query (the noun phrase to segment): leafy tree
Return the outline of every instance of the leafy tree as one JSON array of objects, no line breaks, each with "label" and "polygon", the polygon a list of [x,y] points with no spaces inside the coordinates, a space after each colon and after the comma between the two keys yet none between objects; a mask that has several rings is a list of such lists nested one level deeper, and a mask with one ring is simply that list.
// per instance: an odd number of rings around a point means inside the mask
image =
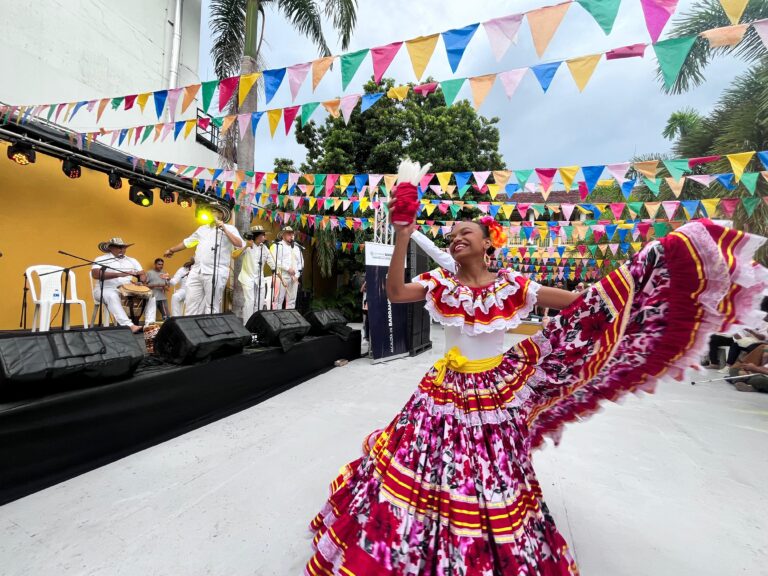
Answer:
[{"label": "leafy tree", "polygon": [[668,120],[662,135],[669,140],[673,140],[679,137],[683,137],[700,127],[703,118],[697,111],[691,108],[685,108],[672,114]]},{"label": "leafy tree", "polygon": [[277,173],[296,173],[297,171],[293,160],[288,158],[275,158],[273,171]]}]

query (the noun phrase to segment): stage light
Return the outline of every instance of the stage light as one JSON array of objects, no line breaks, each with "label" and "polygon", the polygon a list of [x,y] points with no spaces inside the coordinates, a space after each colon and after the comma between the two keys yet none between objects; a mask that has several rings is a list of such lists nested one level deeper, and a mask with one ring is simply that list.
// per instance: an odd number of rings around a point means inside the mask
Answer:
[{"label": "stage light", "polygon": [[20,165],[27,165],[36,162],[36,154],[34,150],[30,145],[20,142],[19,142],[7,147],[7,158],[13,161]]},{"label": "stage light", "polygon": [[71,179],[75,179],[80,178],[81,174],[81,166],[75,161],[70,158],[65,158],[62,164],[62,171],[67,177]]},{"label": "stage light", "polygon": [[180,207],[185,208],[190,208],[192,205],[192,200],[187,196],[183,196],[182,194],[178,194],[177,202]]},{"label": "stage light", "polygon": [[115,171],[111,171],[108,176],[109,186],[114,189],[117,190],[122,188],[122,179]]},{"label": "stage light", "polygon": [[213,220],[213,216],[208,205],[203,205],[196,206],[195,218],[202,224],[208,224]]},{"label": "stage light", "polygon": [[166,204],[171,204],[175,202],[174,192],[166,188],[161,188],[159,194],[161,201]]},{"label": "stage light", "polygon": [[129,190],[129,200],[138,205],[144,207],[150,207],[153,203],[153,191],[135,184],[132,184]]}]

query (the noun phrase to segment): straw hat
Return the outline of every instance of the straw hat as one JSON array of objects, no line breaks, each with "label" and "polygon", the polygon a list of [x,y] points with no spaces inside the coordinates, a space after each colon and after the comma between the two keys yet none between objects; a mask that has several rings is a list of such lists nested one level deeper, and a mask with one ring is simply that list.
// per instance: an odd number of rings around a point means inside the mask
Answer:
[{"label": "straw hat", "polygon": [[98,243],[98,248],[101,252],[108,253],[111,246],[123,247],[127,248],[134,244],[125,243],[121,237],[113,237],[108,240],[104,242]]}]

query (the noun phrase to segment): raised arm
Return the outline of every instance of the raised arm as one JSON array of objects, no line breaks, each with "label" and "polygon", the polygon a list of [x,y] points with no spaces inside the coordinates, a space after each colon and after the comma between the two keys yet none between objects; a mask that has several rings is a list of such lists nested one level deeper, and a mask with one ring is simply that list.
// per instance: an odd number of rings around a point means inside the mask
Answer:
[{"label": "raised arm", "polygon": [[391,303],[403,303],[416,302],[425,300],[427,289],[418,283],[406,283],[404,276],[407,250],[411,235],[415,229],[415,225],[407,226],[395,226],[395,241],[394,252],[391,259],[386,282],[387,297]]},{"label": "raised arm", "polygon": [[551,308],[561,310],[567,307],[579,297],[580,293],[574,293],[556,288],[542,286],[538,292],[538,305],[545,308]]},{"label": "raised arm", "polygon": [[425,253],[441,267],[453,273],[456,273],[456,263],[449,253],[437,247],[428,237],[415,229],[411,235],[411,240],[415,242]]}]

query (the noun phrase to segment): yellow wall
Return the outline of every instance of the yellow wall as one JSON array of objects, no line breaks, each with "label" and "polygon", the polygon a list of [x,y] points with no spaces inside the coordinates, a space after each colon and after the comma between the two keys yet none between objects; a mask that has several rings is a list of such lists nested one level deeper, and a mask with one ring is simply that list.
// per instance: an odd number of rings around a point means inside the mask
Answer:
[{"label": "yellow wall", "polygon": [[[6,158],[7,143],[2,142],[0,148],[0,249],[3,255],[0,259],[0,329],[13,329],[19,326],[24,270],[29,266],[39,264],[70,265],[77,263],[74,259],[57,254],[58,249],[91,259],[100,255],[96,244],[117,235],[133,245],[127,252],[147,268],[170,246],[178,243],[198,226],[194,218],[194,209],[183,209],[176,204],[166,205],[161,202],[156,189],[153,207],[144,208],[128,201],[128,182],[124,178],[122,190],[114,190],[109,187],[105,173],[83,169],[81,178],[70,180],[61,172],[61,161],[38,153],[35,165],[19,166]],[[89,318],[92,305],[87,267],[76,270],[78,296],[87,302]],[[173,273],[194,252],[184,251],[165,261],[167,271]],[[28,327],[31,326],[32,308],[30,299],[28,309]],[[73,325],[81,322],[76,309],[73,313]]]}]

